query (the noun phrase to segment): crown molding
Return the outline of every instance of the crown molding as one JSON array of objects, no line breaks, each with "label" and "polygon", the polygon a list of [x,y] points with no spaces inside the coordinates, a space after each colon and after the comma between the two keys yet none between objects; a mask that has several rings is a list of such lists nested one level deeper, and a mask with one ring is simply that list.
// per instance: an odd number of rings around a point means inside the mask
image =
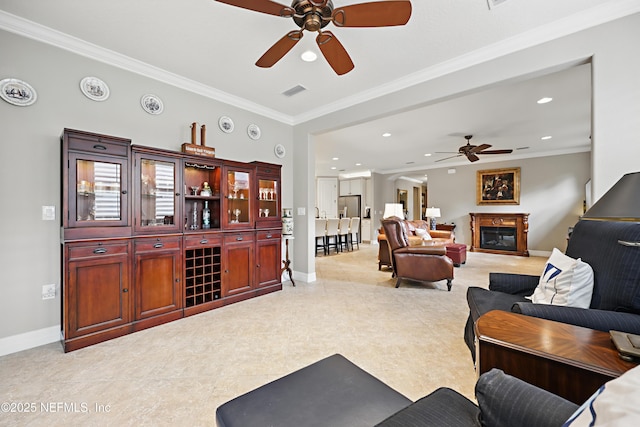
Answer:
[{"label": "crown molding", "polygon": [[41,42],[141,75],[145,76],[260,115],[293,126],[421,83],[528,48],[633,14],[640,12],[640,3],[636,0],[610,0],[598,6],[531,30],[521,34],[403,77],[396,80],[325,105],[296,116],[291,116],[178,75],[50,28],[0,10],[0,29],[5,30]]},{"label": "crown molding", "polygon": [[549,23],[512,37],[476,50],[379,86],[319,107],[294,117],[293,120],[295,125],[380,97],[486,62],[569,35],[618,19],[640,12],[640,3],[636,0],[610,0],[595,7],[562,19]]},{"label": "crown molding", "polygon": [[294,125],[292,117],[261,105],[170,72],[108,49],[99,46],[1,10],[0,11],[0,29],[63,49],[79,55],[162,82],[204,96],[290,125]]}]

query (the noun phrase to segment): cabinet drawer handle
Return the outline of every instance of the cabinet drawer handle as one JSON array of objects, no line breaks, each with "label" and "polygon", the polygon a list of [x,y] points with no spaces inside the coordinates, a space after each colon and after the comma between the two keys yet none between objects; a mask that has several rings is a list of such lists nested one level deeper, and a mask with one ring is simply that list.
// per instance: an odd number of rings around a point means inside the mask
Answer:
[{"label": "cabinet drawer handle", "polygon": [[229,270],[226,270],[223,272],[228,273],[229,273]]},{"label": "cabinet drawer handle", "polygon": [[128,291],[127,287],[126,289],[125,287],[122,291],[123,293],[127,293]]},{"label": "cabinet drawer handle", "polygon": [[162,248],[164,246],[163,243],[155,243],[154,246],[154,248]]},{"label": "cabinet drawer handle", "polygon": [[266,237],[268,239],[272,238],[272,234],[267,234]]},{"label": "cabinet drawer handle", "polygon": [[107,150],[107,147],[103,145],[95,144],[93,147],[94,149],[99,150]]},{"label": "cabinet drawer handle", "polygon": [[200,244],[206,244],[208,243],[208,239],[202,239],[200,242]]},{"label": "cabinet drawer handle", "polygon": [[242,241],[243,239],[243,237],[236,237],[236,241]]},{"label": "cabinet drawer handle", "polygon": [[95,254],[103,254],[107,253],[108,250],[105,248],[97,248],[93,250],[94,255]]}]

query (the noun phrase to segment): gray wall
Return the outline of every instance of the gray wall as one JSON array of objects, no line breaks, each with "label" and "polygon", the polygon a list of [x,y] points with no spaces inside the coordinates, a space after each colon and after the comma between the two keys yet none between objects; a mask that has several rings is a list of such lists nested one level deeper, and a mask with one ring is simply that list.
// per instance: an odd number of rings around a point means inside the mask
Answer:
[{"label": "gray wall", "polygon": [[[294,139],[296,144],[309,144],[309,135],[325,132],[424,105],[485,88],[491,85],[510,80],[522,79],[592,61],[592,153],[590,173],[593,185],[593,201],[597,200],[626,172],[637,171],[640,146],[636,141],[640,133],[640,80],[637,76],[637,71],[640,67],[640,51],[633,41],[640,39],[640,14],[636,14],[621,19],[491,60],[469,68],[434,77],[426,81],[295,126]],[[309,243],[304,246],[296,243],[296,269],[309,273],[315,271],[311,234],[296,234],[297,239],[304,239]],[[314,182],[302,176],[306,174],[313,176],[313,172],[296,168],[296,180]],[[296,203],[304,203],[303,198],[294,197]],[[376,196],[376,205],[383,204],[382,200]],[[309,155],[314,156],[311,148]],[[312,191],[312,184],[307,190]]]},{"label": "gray wall", "polygon": [[[535,158],[522,160],[515,162],[497,162],[454,167],[456,174],[448,174],[448,168],[435,169],[428,172],[428,196],[429,206],[440,207],[442,216],[438,222],[456,223],[456,242],[471,244],[470,221],[469,212],[488,213],[492,212],[519,213],[529,213],[528,247],[531,252],[550,252],[555,247],[563,251],[566,249],[567,228],[575,224],[582,212],[585,195],[585,185],[590,175],[590,153],[579,153],[567,155]],[[477,170],[508,168],[521,167],[521,189],[519,205],[476,205],[476,174]]]},{"label": "gray wall", "polygon": [[[283,207],[292,206],[293,168],[292,127],[178,88],[0,30],[0,50],[4,58],[0,63],[0,78],[12,77],[27,81],[38,93],[38,101],[30,107],[19,107],[0,101],[2,140],[0,144],[0,171],[2,206],[0,221],[0,259],[2,270],[0,285],[0,354],[4,353],[7,347],[20,347],[22,341],[28,346],[31,341],[49,342],[59,337],[60,311],[60,292],[55,300],[42,301],[41,286],[52,282],[60,286],[60,134],[65,127],[131,138],[134,144],[152,146],[179,151],[181,143],[190,141],[189,125],[193,122],[207,125],[207,146],[216,147],[216,157],[242,161],[259,160],[283,164]],[[84,76],[96,76],[108,83],[111,93],[110,98],[103,102],[91,101],[80,92],[79,83]],[[164,113],[156,116],[149,115],[140,108],[140,96],[152,92],[164,101]],[[217,122],[221,115],[232,117],[236,130],[229,135],[218,130]],[[42,221],[40,212],[43,205],[56,206],[56,221]],[[261,127],[262,137],[257,141],[250,140],[245,129],[251,122]],[[272,150],[277,143],[284,144],[288,154],[284,159],[276,158]],[[26,337],[19,334],[31,333]]]}]

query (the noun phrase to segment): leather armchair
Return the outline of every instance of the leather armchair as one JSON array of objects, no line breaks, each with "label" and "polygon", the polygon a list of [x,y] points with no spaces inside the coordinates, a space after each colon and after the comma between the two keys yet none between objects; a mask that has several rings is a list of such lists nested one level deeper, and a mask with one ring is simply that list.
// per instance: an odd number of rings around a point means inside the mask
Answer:
[{"label": "leather armchair", "polygon": [[396,288],[400,285],[402,279],[433,282],[447,279],[447,289],[451,290],[454,268],[452,260],[446,256],[446,249],[444,245],[433,244],[427,244],[420,246],[410,246],[405,223],[398,218],[389,218],[381,221],[384,229],[393,267],[393,277],[397,277]]},{"label": "leather armchair", "polygon": [[[443,245],[455,243],[455,237],[453,231],[441,230],[430,230],[427,221],[421,220],[400,220],[405,224],[407,231],[407,235],[410,246],[423,246],[423,239],[416,234],[416,229],[428,230],[428,232],[431,237],[430,244],[435,245]],[[392,268],[392,263],[385,232],[383,227],[380,227],[377,239],[379,244],[378,263],[378,270],[384,265]]]}]

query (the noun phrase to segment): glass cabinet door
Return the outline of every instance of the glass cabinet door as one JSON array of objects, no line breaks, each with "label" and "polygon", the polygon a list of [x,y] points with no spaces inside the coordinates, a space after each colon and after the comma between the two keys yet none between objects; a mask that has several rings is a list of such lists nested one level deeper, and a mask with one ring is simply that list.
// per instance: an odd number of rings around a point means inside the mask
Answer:
[{"label": "glass cabinet door", "polygon": [[126,198],[126,172],[127,168],[126,161],[114,160],[108,158],[102,159],[75,154],[70,156],[69,190],[69,227],[78,227],[115,226],[126,225],[127,221]]},{"label": "glass cabinet door", "polygon": [[251,182],[252,174],[250,170],[240,170],[236,169],[232,170],[228,169],[226,173],[227,197],[226,196],[227,204],[226,226],[232,228],[242,228],[253,227],[253,216],[251,211],[254,207],[251,198]]},{"label": "glass cabinet door", "polygon": [[258,216],[260,220],[272,218],[272,219],[279,220],[280,212],[280,206],[278,186],[278,181],[270,179],[259,179],[258,182],[259,185],[258,200],[259,207],[258,212]]},{"label": "glass cabinet door", "polygon": [[136,186],[135,190],[136,206],[134,225],[136,231],[152,232],[156,230],[164,232],[178,229],[179,218],[177,214],[178,210],[177,184],[177,159],[156,157],[136,153]]}]

